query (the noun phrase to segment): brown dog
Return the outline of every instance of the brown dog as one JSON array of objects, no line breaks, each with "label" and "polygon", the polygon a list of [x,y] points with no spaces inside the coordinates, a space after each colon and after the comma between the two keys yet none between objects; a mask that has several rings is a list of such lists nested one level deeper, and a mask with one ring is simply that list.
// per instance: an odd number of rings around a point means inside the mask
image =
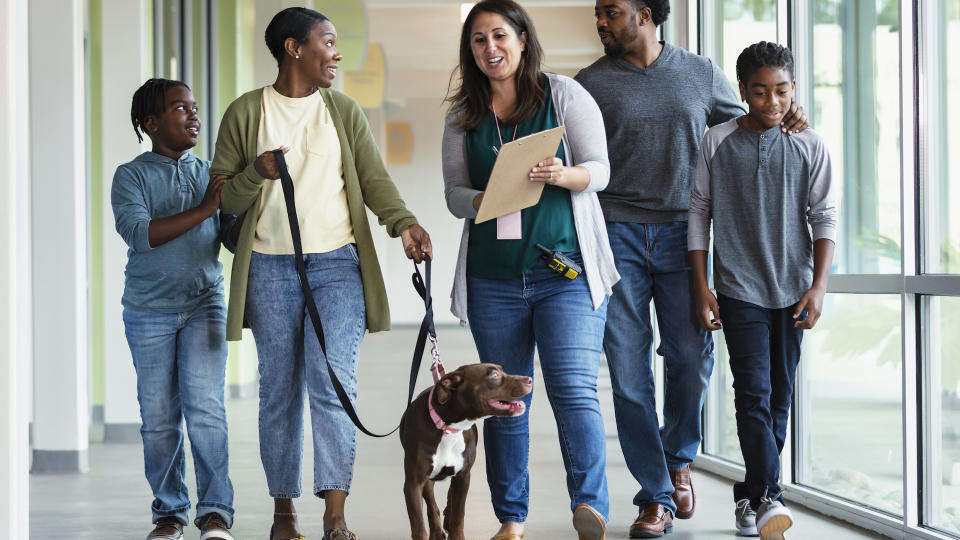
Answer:
[{"label": "brown dog", "polygon": [[[476,421],[489,416],[516,416],[525,413],[525,404],[519,400],[532,390],[532,378],[505,374],[499,365],[478,363],[463,366],[443,377],[440,381],[417,397],[403,415],[400,427],[400,439],[405,452],[404,463],[405,475],[404,492],[413,540],[444,540],[444,529],[452,540],[463,540],[465,502],[470,480],[470,471],[476,456],[477,432]],[[440,513],[433,492],[434,482],[452,478],[441,528]],[[427,514],[430,532],[428,536],[424,523],[421,497],[427,504]]]}]

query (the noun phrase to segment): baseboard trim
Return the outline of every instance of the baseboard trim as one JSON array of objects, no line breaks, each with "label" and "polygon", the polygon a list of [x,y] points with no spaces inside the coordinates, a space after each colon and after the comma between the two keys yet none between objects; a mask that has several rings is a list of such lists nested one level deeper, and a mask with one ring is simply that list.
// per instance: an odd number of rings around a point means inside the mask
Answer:
[{"label": "baseboard trim", "polygon": [[35,449],[32,453],[32,459],[31,474],[70,474],[85,473],[89,471],[89,458],[87,449],[79,450],[39,450]]}]

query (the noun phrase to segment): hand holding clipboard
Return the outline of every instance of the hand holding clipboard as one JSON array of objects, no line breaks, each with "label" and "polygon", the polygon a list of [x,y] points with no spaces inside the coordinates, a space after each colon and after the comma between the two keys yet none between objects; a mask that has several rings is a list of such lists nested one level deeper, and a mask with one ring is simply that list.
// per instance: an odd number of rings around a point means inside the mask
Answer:
[{"label": "hand holding clipboard", "polygon": [[555,155],[564,133],[564,126],[551,129],[529,135],[503,145],[498,155],[474,223],[479,223],[530,207],[538,203],[544,186],[544,182],[531,182],[529,178],[530,171],[547,156]]}]

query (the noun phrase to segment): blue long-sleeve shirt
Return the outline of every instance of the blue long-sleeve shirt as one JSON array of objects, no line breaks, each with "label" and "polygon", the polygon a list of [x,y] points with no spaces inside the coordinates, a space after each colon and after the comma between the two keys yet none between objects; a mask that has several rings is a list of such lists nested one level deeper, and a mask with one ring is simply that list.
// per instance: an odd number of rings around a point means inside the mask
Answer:
[{"label": "blue long-sleeve shirt", "polygon": [[210,163],[188,153],[176,161],[152,152],[145,152],[130,162],[119,166],[114,176],[111,193],[111,200],[117,231],[129,247],[122,304],[126,307],[154,312],[171,313],[191,311],[209,298],[223,294],[222,266],[218,259],[221,242],[225,240],[236,219],[233,215],[219,212],[178,237],[160,246],[150,247],[148,233],[150,221],[178,214],[199,205],[203,199],[209,180]]}]

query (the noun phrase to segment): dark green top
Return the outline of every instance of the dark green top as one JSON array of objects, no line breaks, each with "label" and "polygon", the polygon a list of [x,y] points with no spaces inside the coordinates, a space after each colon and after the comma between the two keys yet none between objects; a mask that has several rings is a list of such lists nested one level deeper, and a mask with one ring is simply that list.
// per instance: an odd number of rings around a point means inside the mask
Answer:
[{"label": "dark green top", "polygon": [[[506,279],[518,277],[536,264],[543,264],[539,259],[541,252],[534,246],[538,243],[555,251],[570,252],[579,250],[569,190],[551,185],[545,185],[540,201],[535,205],[521,211],[522,237],[517,240],[498,240],[496,219],[479,224],[471,222],[467,259],[467,274],[472,277],[491,279]],[[500,137],[497,133],[497,122],[491,110],[476,128],[466,133],[466,152],[470,179],[474,189],[485,190],[500,147],[501,137],[504,144],[514,140],[514,127],[518,138],[558,126],[550,91],[549,82],[544,76],[545,100],[535,116],[515,126],[500,125]],[[555,155],[564,162],[565,156],[562,143]]]}]

